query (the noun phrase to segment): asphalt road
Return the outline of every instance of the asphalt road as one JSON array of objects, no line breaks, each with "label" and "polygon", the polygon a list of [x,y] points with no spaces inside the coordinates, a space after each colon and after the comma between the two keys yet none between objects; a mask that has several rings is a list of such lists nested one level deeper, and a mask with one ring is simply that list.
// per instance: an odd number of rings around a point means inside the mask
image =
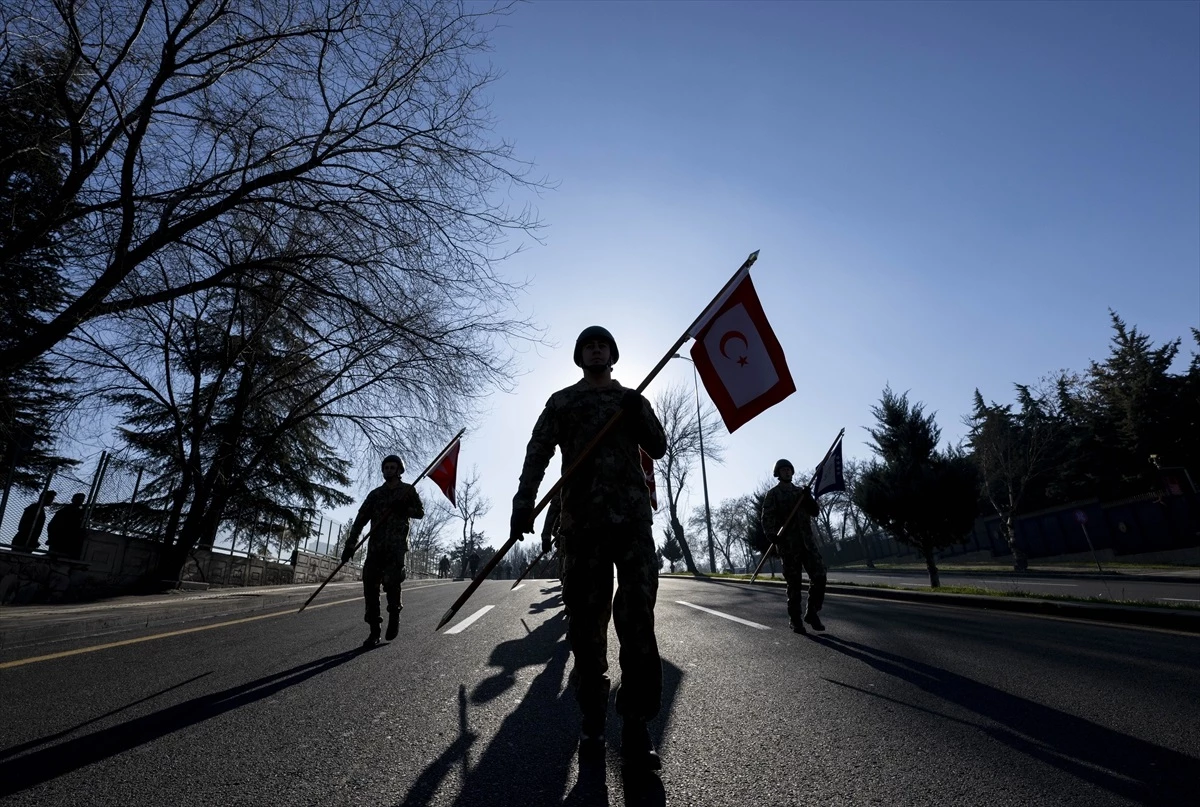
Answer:
[{"label": "asphalt road", "polygon": [[[566,681],[570,666],[557,581],[535,580],[510,593],[508,583],[487,581],[441,634],[432,629],[466,583],[426,580],[407,586],[400,638],[367,652],[356,649],[365,632],[359,601],[338,590],[297,616],[295,608],[0,650],[0,803],[18,805],[746,805],[1195,805],[1200,772],[1200,635],[835,595],[826,603],[827,634],[805,637],[787,631],[782,590],[708,581],[663,579],[656,613],[666,688],[663,711],[652,727],[665,762],[661,776],[625,778],[615,750],[620,723],[610,722],[608,765],[580,768],[573,753],[579,717]],[[610,636],[610,658],[616,674],[616,639]]]},{"label": "asphalt road", "polygon": [[[1020,591],[1036,595],[1053,595],[1083,598],[1098,597],[1114,601],[1143,601],[1200,605],[1200,577],[1195,576],[1166,579],[1145,580],[1131,574],[1117,576],[1051,575],[1026,575],[1010,572],[986,573],[960,573],[943,571],[939,574],[941,586],[968,586],[997,591]],[[829,572],[831,582],[856,583],[862,585],[879,584],[929,589],[929,580],[927,572],[898,570],[834,570]]]}]

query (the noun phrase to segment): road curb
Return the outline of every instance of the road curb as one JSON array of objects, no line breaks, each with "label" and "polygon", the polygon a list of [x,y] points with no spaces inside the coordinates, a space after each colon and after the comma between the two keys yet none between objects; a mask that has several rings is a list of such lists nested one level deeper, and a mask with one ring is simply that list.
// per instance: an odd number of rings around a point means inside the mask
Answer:
[{"label": "road curb", "polygon": [[[1200,613],[1179,609],[1069,602],[1043,599],[913,591],[852,585],[828,584],[827,593],[926,604],[948,605],[1112,623],[1200,633]],[[721,579],[714,582],[785,588],[786,581],[755,581]]]},{"label": "road curb", "polygon": [[[1155,582],[1159,583],[1200,582],[1200,574],[1196,570],[1188,569],[1173,574],[1165,573],[1148,573],[1073,571],[1053,571],[1033,570],[1017,571],[1007,568],[994,570],[973,569],[969,570],[947,569],[938,569],[943,574],[982,577],[986,576],[1011,577],[1017,582],[1022,578],[1056,579],[1056,578],[1135,582]],[[876,569],[835,567],[828,570],[831,574],[839,572],[852,572],[900,574],[928,578],[928,571],[921,569]]]}]

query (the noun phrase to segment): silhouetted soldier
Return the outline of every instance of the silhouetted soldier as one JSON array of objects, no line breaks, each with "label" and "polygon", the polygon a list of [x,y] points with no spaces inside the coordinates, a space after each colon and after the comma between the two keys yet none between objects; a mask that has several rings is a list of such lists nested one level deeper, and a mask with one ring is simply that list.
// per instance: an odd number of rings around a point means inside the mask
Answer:
[{"label": "silhouetted soldier", "polygon": [[[827,573],[813,537],[810,519],[820,511],[809,490],[792,484],[794,469],[789,460],[781,459],[775,464],[774,475],[781,481],[764,496],[761,514],[761,523],[768,540],[774,541],[782,562],[787,589],[787,607],[791,628],[798,633],[806,633],[805,621],[819,631],[826,630],[818,615],[823,603],[827,580]],[[807,609],[802,612],[802,569],[808,573],[810,585]],[[776,537],[777,532],[798,502],[799,506],[788,522],[783,534]]]},{"label": "silhouetted soldier", "polygon": [[[659,712],[662,690],[662,670],[654,629],[654,609],[658,584],[658,565],[652,533],[652,509],[638,451],[639,443],[653,459],[665,455],[666,439],[662,426],[645,397],[613,380],[610,372],[620,353],[609,331],[596,325],[583,330],[576,341],[572,358],[584,373],[580,382],[552,394],[534,427],[514,501],[510,527],[514,538],[533,531],[533,512],[539,485],[557,446],[561,451],[563,468],[570,466],[610,419],[620,411],[622,417],[564,482],[560,492],[559,549],[563,557],[564,602],[570,612],[568,631],[578,683],[575,693],[582,712],[580,757],[603,758],[609,688],[607,642],[610,617],[615,624],[620,642],[621,679],[615,706],[622,719],[622,755],[631,767],[656,769],[661,766],[646,724]],[[617,591],[613,594],[613,566],[617,569]]]},{"label": "silhouetted soldier", "polygon": [[31,552],[38,549],[42,532],[45,524],[45,507],[51,504],[56,496],[56,491],[50,490],[39,495],[38,499],[23,510],[19,521],[17,533],[12,542],[12,548],[15,550]]},{"label": "silhouetted soldier", "polygon": [[480,560],[479,556],[476,552],[472,551],[468,560],[469,575],[473,578],[477,575],[478,568]]},{"label": "silhouetted soldier", "polygon": [[86,494],[77,492],[72,498],[71,503],[62,507],[50,520],[47,529],[49,551],[70,559],[79,560],[85,539],[84,525]]},{"label": "silhouetted soldier", "polygon": [[379,603],[379,592],[381,585],[386,595],[389,618],[386,635],[389,642],[398,634],[398,613],[403,609],[401,587],[406,576],[405,555],[408,549],[409,518],[423,518],[424,511],[422,502],[414,487],[400,480],[405,467],[399,457],[391,454],[382,461],[381,467],[385,482],[367,495],[350,530],[342,557],[347,562],[352,555],[360,533],[367,522],[371,522],[367,558],[363,567],[363,586],[365,602],[365,621],[370,625],[370,633],[362,646],[369,647],[379,644],[381,617]]},{"label": "silhouetted soldier", "polygon": [[451,562],[448,556],[443,555],[439,562],[439,578],[448,578],[450,575]]}]

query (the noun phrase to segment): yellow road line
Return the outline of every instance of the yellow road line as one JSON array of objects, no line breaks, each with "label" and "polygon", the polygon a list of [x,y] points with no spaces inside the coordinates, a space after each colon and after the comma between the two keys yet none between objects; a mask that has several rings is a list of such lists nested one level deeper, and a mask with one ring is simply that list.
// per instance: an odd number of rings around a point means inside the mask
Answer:
[{"label": "yellow road line", "polygon": [[[252,616],[224,622],[178,630],[55,653],[0,663],[0,670],[87,653],[197,632],[240,624],[258,620],[297,613],[290,607],[288,610]],[[312,610],[352,602],[362,602],[362,596],[310,606],[305,610]]]}]

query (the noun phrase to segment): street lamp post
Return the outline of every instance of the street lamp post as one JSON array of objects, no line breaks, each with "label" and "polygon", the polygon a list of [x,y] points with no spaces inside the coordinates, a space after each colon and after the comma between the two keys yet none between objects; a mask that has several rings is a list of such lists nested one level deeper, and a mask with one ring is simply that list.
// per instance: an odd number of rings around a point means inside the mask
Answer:
[{"label": "street lamp post", "polygon": [[716,573],[716,567],[713,535],[711,523],[711,515],[707,485],[704,447],[703,438],[703,425],[698,388],[698,377],[694,361],[677,353],[671,357],[686,361],[692,364],[696,403],[702,477],[709,556],[711,573]]}]

